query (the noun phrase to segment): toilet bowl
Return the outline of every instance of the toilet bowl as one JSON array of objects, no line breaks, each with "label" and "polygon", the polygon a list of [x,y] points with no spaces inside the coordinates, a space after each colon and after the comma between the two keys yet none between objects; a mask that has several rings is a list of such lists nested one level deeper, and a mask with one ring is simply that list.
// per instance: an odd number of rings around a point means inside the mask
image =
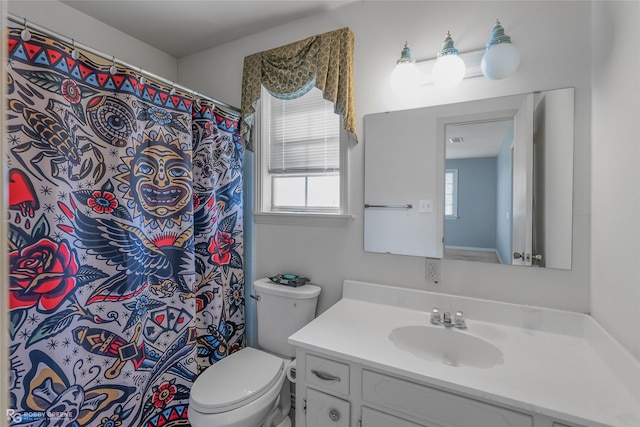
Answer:
[{"label": "toilet bowl", "polygon": [[189,419],[193,427],[242,427],[261,426],[268,417],[276,415],[283,386],[287,381],[285,370],[287,365],[285,360],[254,348],[247,347],[218,362],[204,371],[194,384],[191,391],[189,409]]},{"label": "toilet bowl", "polygon": [[208,368],[196,379],[191,390],[188,416],[192,427],[291,427],[291,421],[288,416],[291,407],[290,384],[286,376],[286,371],[295,353],[295,348],[287,343],[287,338],[314,318],[320,287],[308,284],[297,288],[274,284],[265,278],[254,282],[254,297],[257,301],[258,344],[260,349],[247,347],[226,357]]}]

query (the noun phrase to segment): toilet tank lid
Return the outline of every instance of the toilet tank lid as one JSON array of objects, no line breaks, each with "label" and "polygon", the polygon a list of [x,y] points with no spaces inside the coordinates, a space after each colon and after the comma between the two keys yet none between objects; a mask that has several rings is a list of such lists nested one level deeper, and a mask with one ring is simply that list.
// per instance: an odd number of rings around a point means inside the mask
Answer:
[{"label": "toilet tank lid", "polygon": [[316,297],[321,293],[321,287],[308,283],[299,287],[292,287],[274,283],[269,278],[265,278],[254,281],[254,290],[273,295],[281,296],[286,298],[299,299],[308,299]]}]

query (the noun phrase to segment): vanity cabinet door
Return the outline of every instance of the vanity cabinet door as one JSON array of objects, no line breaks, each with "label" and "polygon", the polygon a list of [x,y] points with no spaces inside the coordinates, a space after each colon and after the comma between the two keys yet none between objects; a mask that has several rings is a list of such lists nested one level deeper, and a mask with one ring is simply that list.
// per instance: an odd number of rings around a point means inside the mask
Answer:
[{"label": "vanity cabinet door", "polygon": [[424,427],[424,426],[381,412],[366,407],[362,407],[362,421],[361,426],[364,427]]},{"label": "vanity cabinet door", "polygon": [[307,389],[306,416],[306,427],[349,427],[350,423],[350,404],[349,402],[327,394],[311,389]]}]

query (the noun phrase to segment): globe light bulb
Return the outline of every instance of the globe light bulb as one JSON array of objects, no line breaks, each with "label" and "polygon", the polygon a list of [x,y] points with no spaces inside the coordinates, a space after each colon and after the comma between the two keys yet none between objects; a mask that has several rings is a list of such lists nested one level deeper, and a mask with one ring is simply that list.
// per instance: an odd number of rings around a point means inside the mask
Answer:
[{"label": "globe light bulb", "polygon": [[464,62],[458,54],[458,50],[454,48],[454,44],[449,31],[443,43],[442,48],[437,58],[432,70],[432,80],[437,87],[448,89],[455,87],[461,82],[465,75],[466,71],[466,67]]},{"label": "globe light bulb", "polygon": [[391,84],[394,91],[401,93],[414,88],[420,82],[420,72],[415,64],[415,60],[411,55],[411,51],[408,46],[407,42],[405,42],[405,46],[401,52],[401,57],[397,60],[397,64],[391,75]]},{"label": "globe light bulb", "polygon": [[481,62],[481,71],[488,79],[495,80],[499,80],[508,77],[515,72],[519,65],[520,59],[520,55],[516,47],[511,44],[511,38],[504,33],[504,29],[498,19],[492,31],[491,39],[487,44],[486,50]]}]

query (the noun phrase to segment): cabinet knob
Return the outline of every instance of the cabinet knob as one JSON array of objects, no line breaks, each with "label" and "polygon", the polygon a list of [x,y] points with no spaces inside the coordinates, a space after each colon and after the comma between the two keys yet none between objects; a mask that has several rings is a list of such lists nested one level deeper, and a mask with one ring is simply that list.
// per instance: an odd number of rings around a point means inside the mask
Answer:
[{"label": "cabinet knob", "polygon": [[338,421],[340,418],[340,413],[335,409],[331,409],[329,412],[329,418],[334,422]]}]

